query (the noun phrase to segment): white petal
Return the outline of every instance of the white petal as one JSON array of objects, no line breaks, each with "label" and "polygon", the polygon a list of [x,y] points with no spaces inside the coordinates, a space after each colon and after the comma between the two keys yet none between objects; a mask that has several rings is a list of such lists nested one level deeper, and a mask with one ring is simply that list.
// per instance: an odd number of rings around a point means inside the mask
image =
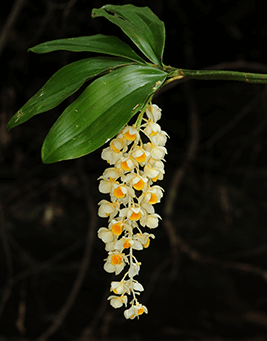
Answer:
[{"label": "white petal", "polygon": [[132,307],[124,311],[124,315],[126,319],[130,319],[128,318],[133,319],[135,316],[136,318],[135,310],[133,306]]},{"label": "white petal", "polygon": [[144,291],[144,287],[140,284],[142,283],[136,282],[134,282],[133,287],[134,290],[140,291]]},{"label": "white petal", "polygon": [[121,264],[116,264],[114,265],[115,271],[115,275],[118,275],[123,269],[125,265],[125,263],[123,262],[119,263]]},{"label": "white petal", "polygon": [[120,308],[123,304],[123,303],[120,297],[117,297],[110,300],[111,307],[112,305],[116,310],[116,308]]},{"label": "white petal", "polygon": [[109,273],[111,273],[115,271],[115,269],[114,265],[113,265],[110,263],[106,262],[104,265],[104,270],[108,272]]}]

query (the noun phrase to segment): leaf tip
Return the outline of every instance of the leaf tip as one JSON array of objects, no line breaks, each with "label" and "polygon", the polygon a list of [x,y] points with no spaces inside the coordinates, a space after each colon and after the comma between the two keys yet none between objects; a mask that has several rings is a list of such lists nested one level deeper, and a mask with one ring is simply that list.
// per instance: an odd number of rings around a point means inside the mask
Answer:
[{"label": "leaf tip", "polygon": [[98,13],[96,13],[100,10],[95,8],[93,10],[92,8],[91,17],[94,18],[98,16]]}]

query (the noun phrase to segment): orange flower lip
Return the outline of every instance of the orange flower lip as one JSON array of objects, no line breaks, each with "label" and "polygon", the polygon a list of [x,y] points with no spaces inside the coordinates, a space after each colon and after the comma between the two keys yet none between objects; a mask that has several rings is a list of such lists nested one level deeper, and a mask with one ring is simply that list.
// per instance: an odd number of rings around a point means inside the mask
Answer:
[{"label": "orange flower lip", "polygon": [[144,162],[146,160],[146,156],[144,152],[141,156],[135,158],[136,161],[140,163]]},{"label": "orange flower lip", "polygon": [[111,146],[112,146],[112,150],[117,153],[118,153],[121,151],[115,147],[114,143],[112,143]]},{"label": "orange flower lip", "polygon": [[127,140],[134,141],[136,137],[136,134],[131,134],[128,132],[127,131],[124,135]]},{"label": "orange flower lip", "polygon": [[145,183],[141,178],[137,183],[133,184],[133,187],[137,190],[142,190],[144,187]]},{"label": "orange flower lip", "polygon": [[126,194],[124,193],[121,187],[122,186],[117,186],[119,187],[116,187],[113,193],[116,198],[124,198]]},{"label": "orange flower lip", "polygon": [[135,213],[136,212],[132,212],[131,216],[129,218],[130,220],[135,221],[139,220],[141,216],[141,212]]},{"label": "orange flower lip", "polygon": [[122,233],[123,227],[121,222],[119,222],[117,223],[113,225],[112,224],[111,230],[113,233],[114,234],[118,236]]},{"label": "orange flower lip", "polygon": [[112,256],[111,257],[111,263],[112,265],[116,265],[117,263],[117,265],[121,264],[122,260],[122,257],[120,255],[116,254]]},{"label": "orange flower lip", "polygon": [[131,242],[130,244],[129,240],[126,240],[124,244],[123,245],[124,248],[127,249],[125,248],[130,248],[131,246]]}]

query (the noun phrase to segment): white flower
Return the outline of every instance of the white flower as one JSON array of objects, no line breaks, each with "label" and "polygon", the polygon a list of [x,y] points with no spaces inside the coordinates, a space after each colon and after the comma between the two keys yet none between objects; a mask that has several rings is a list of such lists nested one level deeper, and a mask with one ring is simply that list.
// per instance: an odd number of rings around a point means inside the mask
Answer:
[{"label": "white flower", "polygon": [[150,155],[149,151],[146,150],[139,146],[137,146],[132,152],[131,154],[132,156],[135,160],[136,161],[141,164],[145,162],[149,156]]},{"label": "white flower", "polygon": [[157,160],[162,160],[167,152],[166,148],[162,146],[158,146],[152,143],[148,142],[145,146],[145,150],[150,153],[151,157]]},{"label": "white flower", "polygon": [[128,284],[128,280],[127,282],[123,280],[119,282],[117,281],[112,281],[111,284],[110,291],[112,291],[116,294],[120,295],[125,293],[125,292],[129,293],[130,292]]},{"label": "white flower", "polygon": [[128,173],[125,177],[122,177],[122,180],[127,183],[128,183],[135,188],[133,189],[139,190],[139,191],[144,189],[144,188],[147,183],[148,179],[144,177],[133,172],[130,172],[132,173]]},{"label": "white flower", "polygon": [[119,169],[112,167],[106,169],[105,170],[102,176],[99,177],[98,180],[100,179],[111,180],[109,181],[114,181],[119,178],[122,174]]},{"label": "white flower", "polygon": [[139,261],[138,263],[134,263],[130,265],[129,271],[128,274],[129,272],[129,277],[132,278],[137,275],[139,274],[140,268],[141,263]]},{"label": "white flower", "polygon": [[118,178],[120,177],[121,173],[118,169],[114,168],[110,168],[106,169],[102,176],[97,179],[102,179],[100,182],[99,187],[99,191],[102,193],[110,193],[112,187]]},{"label": "white flower", "polygon": [[148,215],[143,218],[141,218],[140,223],[142,226],[146,226],[150,228],[156,228],[158,226],[159,220],[160,219],[162,218],[157,214],[150,214]]},{"label": "white flower", "polygon": [[141,304],[137,303],[134,305],[132,305],[132,307],[124,311],[124,315],[126,319],[133,319],[138,316],[144,313],[148,313],[147,307]]},{"label": "white flower", "polygon": [[132,238],[123,237],[121,238],[115,242],[114,248],[115,250],[119,250],[122,251],[123,249],[127,249],[131,247],[134,243],[134,240],[133,242]]},{"label": "white flower", "polygon": [[129,207],[128,207],[121,209],[119,214],[121,218],[122,217],[128,217],[126,218],[132,221],[137,221],[145,214],[144,210],[143,210],[138,206],[131,206]]},{"label": "white flower", "polygon": [[99,184],[99,191],[102,193],[110,193],[111,190],[114,183],[114,181],[112,180],[101,180]]},{"label": "white flower", "polygon": [[124,152],[127,148],[125,139],[114,138],[116,139],[112,139],[110,143],[110,148],[116,153],[120,153],[121,151]]},{"label": "white flower", "polygon": [[134,235],[134,239],[135,241],[140,243],[142,247],[142,249],[148,247],[150,243],[150,238],[154,238],[153,239],[156,237],[152,234],[144,233],[138,233]]},{"label": "white flower", "polygon": [[157,135],[160,131],[161,133],[161,128],[159,124],[155,123],[156,122],[149,121],[146,126],[144,130],[145,134],[149,136],[150,137]]},{"label": "white flower", "polygon": [[152,204],[159,203],[163,195],[163,188],[159,186],[151,186],[145,191],[143,193],[138,199],[138,201],[141,205],[142,202]]},{"label": "white flower", "polygon": [[155,212],[154,208],[151,204],[143,202],[141,202],[140,204],[141,205],[139,206],[143,208],[143,212],[145,212],[145,214],[142,214],[141,217],[142,218],[146,217],[147,213],[153,213]]},{"label": "white flower", "polygon": [[152,158],[150,158],[148,162],[149,165],[154,168],[159,170],[160,171],[164,174],[164,164],[161,160],[157,160]]},{"label": "white flower", "polygon": [[105,160],[110,164],[115,164],[116,162],[123,154],[122,152],[117,152],[119,153],[113,151],[110,147],[106,147],[108,148],[103,149],[101,154],[101,158],[104,160]]},{"label": "white flower", "polygon": [[124,259],[125,261],[125,255],[122,253],[115,252],[111,252],[108,257],[105,264],[104,265],[104,270],[110,273],[115,272],[115,275],[119,274],[123,269],[125,265]]},{"label": "white flower", "polygon": [[155,104],[151,104],[153,105],[149,105],[146,109],[146,113],[149,119],[153,120],[151,121],[157,122],[161,117],[161,109]]},{"label": "white flower", "polygon": [[165,131],[162,131],[156,134],[157,135],[150,136],[150,138],[154,144],[160,146],[164,146],[166,144],[168,135]]},{"label": "white flower", "polygon": [[144,167],[144,171],[142,175],[143,176],[145,176],[149,178],[154,182],[158,180],[162,180],[163,178],[163,174],[165,173],[164,169],[164,165],[162,161],[153,159],[151,159],[147,162],[149,163]]},{"label": "white flower", "polygon": [[144,287],[141,285],[142,284],[136,281],[134,281],[132,287],[133,290],[140,291],[144,291]]},{"label": "white flower", "polygon": [[140,291],[144,291],[144,287],[136,280],[132,279],[127,280],[129,281],[125,281],[125,286],[129,289],[127,290]]},{"label": "white flower", "polygon": [[111,189],[111,194],[110,192],[111,199],[113,202],[117,200],[121,203],[125,203],[129,202],[129,197],[131,197],[131,198],[135,196],[135,194],[134,190],[130,187],[126,185],[118,183],[114,183]]},{"label": "white flower", "polygon": [[114,295],[112,295],[108,297],[108,300],[110,300],[111,307],[112,305],[115,309],[120,308],[124,303],[126,307],[127,306],[127,302],[128,300],[127,296],[124,295],[119,297]]},{"label": "white flower", "polygon": [[113,203],[109,202],[106,200],[101,200],[99,203],[98,215],[101,217],[108,217],[113,218],[117,213],[119,209],[119,205],[117,202]]},{"label": "white flower", "polygon": [[105,244],[105,249],[107,252],[114,251],[115,249],[115,238],[114,240]]},{"label": "white flower", "polygon": [[118,137],[126,137],[124,138],[130,142],[130,143],[136,139],[139,139],[139,133],[135,126],[130,126],[126,125],[118,135]]},{"label": "white flower", "polygon": [[105,243],[111,243],[109,242],[113,241],[114,237],[113,233],[108,229],[103,227],[101,227],[98,231],[98,238],[99,238]]},{"label": "white flower", "polygon": [[132,156],[122,156],[116,161],[115,166],[115,167],[124,171],[124,172],[128,172],[133,170],[136,166],[137,163],[135,161]]},{"label": "white flower", "polygon": [[125,223],[122,221],[115,219],[113,219],[109,224],[109,228],[115,236],[120,236],[123,231],[123,230]]}]

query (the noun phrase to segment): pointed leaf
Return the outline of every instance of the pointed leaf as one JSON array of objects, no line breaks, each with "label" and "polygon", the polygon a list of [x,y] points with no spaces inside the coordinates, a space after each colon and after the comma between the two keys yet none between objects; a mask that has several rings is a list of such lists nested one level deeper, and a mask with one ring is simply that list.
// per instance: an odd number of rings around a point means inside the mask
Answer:
[{"label": "pointed leaf", "polygon": [[122,41],[116,36],[109,36],[98,34],[99,35],[81,37],[69,38],[49,41],[35,46],[28,50],[37,53],[46,53],[59,50],[65,50],[75,52],[91,52],[102,53],[125,58],[129,59],[133,61],[144,63],[144,60],[133,51],[129,45]]},{"label": "pointed leaf", "polygon": [[130,4],[121,6],[113,5],[106,5],[99,9],[92,9],[92,18],[103,16],[113,23],[120,27],[125,34],[129,37],[150,61],[156,64],[162,64],[162,58],[165,42],[165,27],[163,22],[147,7],[139,7]]},{"label": "pointed leaf", "polygon": [[58,119],[49,132],[44,142],[42,149],[42,159],[44,163],[51,163],[63,160],[76,158],[88,154],[101,146],[118,132],[143,105],[148,96],[159,88],[166,78],[167,74],[162,71],[149,66],[130,65],[118,69],[97,79],[87,87],[83,93],[66,109]]},{"label": "pointed leaf", "polygon": [[56,72],[34,96],[12,117],[8,123],[7,128],[9,130],[28,120],[38,114],[51,109],[55,107],[81,87],[89,79],[103,73],[110,71],[115,68],[124,65],[130,64],[129,60],[120,58],[102,57],[96,57],[92,58],[89,58],[74,62],[65,66]]}]

